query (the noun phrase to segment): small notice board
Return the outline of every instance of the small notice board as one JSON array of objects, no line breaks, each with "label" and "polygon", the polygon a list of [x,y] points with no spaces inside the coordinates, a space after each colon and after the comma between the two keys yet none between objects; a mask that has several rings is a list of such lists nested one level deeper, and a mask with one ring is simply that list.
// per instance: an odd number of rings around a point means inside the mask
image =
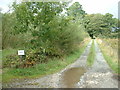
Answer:
[{"label": "small notice board", "polygon": [[24,50],[18,50],[18,55],[25,55],[25,54]]}]

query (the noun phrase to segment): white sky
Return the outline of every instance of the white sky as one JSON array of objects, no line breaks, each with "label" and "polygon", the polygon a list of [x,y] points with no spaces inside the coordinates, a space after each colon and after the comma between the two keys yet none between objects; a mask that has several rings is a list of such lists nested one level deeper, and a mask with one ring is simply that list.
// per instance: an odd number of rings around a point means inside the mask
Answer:
[{"label": "white sky", "polygon": [[[120,0],[73,0],[73,2],[77,2],[75,1],[80,2],[81,6],[82,5],[84,11],[85,9],[86,13],[90,14],[95,13],[102,13],[100,14],[110,13],[114,15],[114,17],[118,18],[118,3]],[[3,9],[2,12],[7,12],[9,10],[8,6],[11,5],[9,4],[15,0],[0,0],[0,7]],[[21,1],[19,0],[18,0],[16,1]]]},{"label": "white sky", "polygon": [[118,18],[118,3],[120,0],[74,0],[74,3],[76,1],[80,2],[81,6],[82,4],[83,10],[85,10],[88,14],[97,13],[102,13],[100,14],[110,13],[114,15],[114,17]]}]

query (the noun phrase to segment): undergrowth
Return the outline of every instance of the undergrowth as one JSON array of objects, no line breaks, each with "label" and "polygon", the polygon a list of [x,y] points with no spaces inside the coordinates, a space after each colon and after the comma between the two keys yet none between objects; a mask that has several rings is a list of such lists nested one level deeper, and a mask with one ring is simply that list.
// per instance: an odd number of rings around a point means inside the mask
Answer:
[{"label": "undergrowth", "polygon": [[37,64],[32,67],[24,68],[4,68],[3,71],[3,81],[4,83],[9,82],[11,82],[13,78],[14,79],[18,79],[31,78],[35,78],[44,76],[50,74],[57,72],[64,68],[68,65],[72,63],[78,58],[79,58],[81,54],[82,54],[85,49],[87,44],[88,44],[88,41],[86,42],[80,46],[79,50],[78,50],[75,52],[65,56],[64,57],[63,59],[56,58],[52,59],[49,59],[47,63]]}]

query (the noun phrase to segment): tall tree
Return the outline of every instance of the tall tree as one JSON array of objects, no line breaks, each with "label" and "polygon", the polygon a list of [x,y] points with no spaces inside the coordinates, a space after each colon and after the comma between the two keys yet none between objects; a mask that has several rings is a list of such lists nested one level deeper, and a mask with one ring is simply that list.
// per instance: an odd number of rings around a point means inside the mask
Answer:
[{"label": "tall tree", "polygon": [[38,25],[41,25],[41,31],[46,28],[48,29],[47,25],[53,18],[54,17],[57,15],[59,15],[63,10],[63,4],[62,4],[58,2],[23,2],[20,4],[13,3],[15,4],[13,4],[14,12],[16,13],[16,17],[18,22],[15,24],[18,25],[20,24],[19,28],[17,25],[16,30],[17,30],[21,33],[23,32],[27,32],[25,31],[36,29]]},{"label": "tall tree", "polygon": [[[64,55],[65,53],[69,53],[73,51],[74,51],[75,47],[76,49],[75,45],[82,40],[84,35],[81,35],[81,33],[79,33],[84,31],[79,30],[83,27],[78,23],[74,23],[72,19],[68,16],[61,14],[66,7],[66,3],[56,2],[25,2],[18,4],[14,3],[13,6],[13,10],[15,14],[15,18],[14,32],[15,34],[26,33],[31,33],[32,37],[33,38],[29,41],[31,42],[30,44],[32,49],[35,49],[43,51],[45,53],[53,55]],[[78,13],[77,16],[79,17]],[[79,21],[78,19],[77,21]]]},{"label": "tall tree", "polygon": [[73,17],[73,18],[75,21],[82,20],[86,13],[85,12],[82,8],[82,5],[78,2],[76,2],[72,4],[67,10],[67,15]]},{"label": "tall tree", "polygon": [[84,21],[86,30],[88,32],[91,38],[94,38],[95,35],[95,37],[100,36],[109,36],[112,32],[112,28],[116,27],[116,24],[115,19],[114,19],[112,14],[107,13],[107,14],[104,15],[100,14],[96,14],[86,15],[85,18],[85,23]]}]

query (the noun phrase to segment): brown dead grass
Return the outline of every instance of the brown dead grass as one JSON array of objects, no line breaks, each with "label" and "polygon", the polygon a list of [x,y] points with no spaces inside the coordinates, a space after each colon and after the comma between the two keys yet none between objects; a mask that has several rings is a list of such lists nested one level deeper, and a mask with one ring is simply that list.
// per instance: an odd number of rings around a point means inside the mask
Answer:
[{"label": "brown dead grass", "polygon": [[118,63],[118,39],[97,39],[97,41],[102,51],[106,53],[106,55],[107,55],[113,58],[111,59],[116,63]]}]

